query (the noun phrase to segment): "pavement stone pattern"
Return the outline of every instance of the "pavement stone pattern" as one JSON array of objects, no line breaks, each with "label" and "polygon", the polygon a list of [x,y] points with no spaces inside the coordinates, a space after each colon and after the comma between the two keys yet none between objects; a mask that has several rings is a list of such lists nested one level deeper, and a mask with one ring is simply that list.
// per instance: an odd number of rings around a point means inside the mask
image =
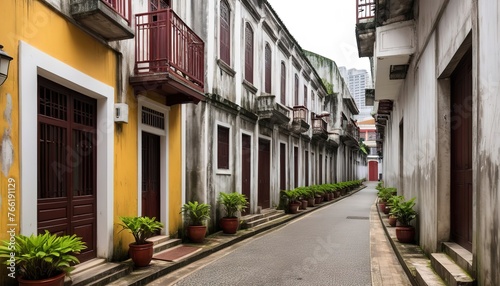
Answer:
[{"label": "pavement stone pattern", "polygon": [[401,286],[412,285],[395,254],[391,245],[385,233],[377,211],[377,205],[375,201],[371,208],[370,217],[371,224],[370,229],[370,241],[372,286]]}]

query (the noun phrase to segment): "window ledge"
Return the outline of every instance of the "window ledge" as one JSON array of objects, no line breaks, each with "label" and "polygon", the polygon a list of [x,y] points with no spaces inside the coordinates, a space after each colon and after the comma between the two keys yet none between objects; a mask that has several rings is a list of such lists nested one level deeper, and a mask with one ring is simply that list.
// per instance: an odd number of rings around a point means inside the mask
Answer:
[{"label": "window ledge", "polygon": [[226,73],[233,78],[236,73],[229,65],[222,60],[221,59],[217,59],[217,63],[220,68]]},{"label": "window ledge", "polygon": [[230,170],[228,169],[217,169],[215,173],[217,174],[215,175],[230,175],[232,174]]},{"label": "window ledge", "polygon": [[255,94],[256,94],[258,90],[253,84],[246,80],[243,80],[242,84],[243,84],[246,89]]}]

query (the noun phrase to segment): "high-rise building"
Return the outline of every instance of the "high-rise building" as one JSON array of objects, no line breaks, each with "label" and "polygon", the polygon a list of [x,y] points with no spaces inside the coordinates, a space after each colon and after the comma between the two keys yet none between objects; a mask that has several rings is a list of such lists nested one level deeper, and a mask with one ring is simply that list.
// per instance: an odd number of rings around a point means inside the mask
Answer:
[{"label": "high-rise building", "polygon": [[369,74],[366,70],[359,70],[354,68],[348,70],[344,67],[340,67],[340,72],[348,86],[350,92],[355,101],[360,112],[358,116],[359,118],[368,117],[373,107],[365,105],[365,89],[369,87],[370,83],[370,79]]}]

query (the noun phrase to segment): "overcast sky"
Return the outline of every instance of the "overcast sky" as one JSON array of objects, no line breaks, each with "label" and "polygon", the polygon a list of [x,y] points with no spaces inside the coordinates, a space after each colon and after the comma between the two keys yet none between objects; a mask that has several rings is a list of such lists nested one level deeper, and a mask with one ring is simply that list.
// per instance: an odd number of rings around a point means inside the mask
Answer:
[{"label": "overcast sky", "polygon": [[339,67],[344,66],[348,68],[366,69],[370,69],[368,58],[359,58],[358,54],[355,34],[356,12],[356,0],[314,0],[302,1],[280,0],[267,0],[271,5],[292,35],[302,48],[313,52],[334,60]]}]

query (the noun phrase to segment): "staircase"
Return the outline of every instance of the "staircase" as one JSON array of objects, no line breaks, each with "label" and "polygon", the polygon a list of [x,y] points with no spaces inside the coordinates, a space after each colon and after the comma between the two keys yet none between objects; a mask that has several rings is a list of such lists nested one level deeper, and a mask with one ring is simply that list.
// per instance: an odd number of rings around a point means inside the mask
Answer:
[{"label": "staircase", "polygon": [[[66,277],[65,282],[65,286],[97,286],[106,285],[109,283],[127,275],[133,271],[133,264],[130,260],[120,263],[107,262],[105,259],[99,259],[99,258],[77,265],[75,269],[71,274],[70,278]],[[181,239],[170,239],[166,236],[159,235],[147,240],[154,242],[154,253],[156,253],[181,244]]]},{"label": "staircase", "polygon": [[258,226],[262,226],[265,224],[269,223],[274,220],[284,217],[285,215],[284,211],[282,210],[268,209],[270,210],[262,210],[262,213],[258,214],[249,215],[241,217],[242,223],[241,228],[244,229],[249,229],[254,228]]},{"label": "staircase", "polygon": [[464,248],[453,242],[444,242],[442,245],[442,253],[432,253],[430,257],[430,263],[424,263],[415,265],[416,274],[416,278],[418,285],[448,285],[452,286],[461,285],[475,285],[475,281],[472,277],[473,272],[472,265],[472,254]]}]

